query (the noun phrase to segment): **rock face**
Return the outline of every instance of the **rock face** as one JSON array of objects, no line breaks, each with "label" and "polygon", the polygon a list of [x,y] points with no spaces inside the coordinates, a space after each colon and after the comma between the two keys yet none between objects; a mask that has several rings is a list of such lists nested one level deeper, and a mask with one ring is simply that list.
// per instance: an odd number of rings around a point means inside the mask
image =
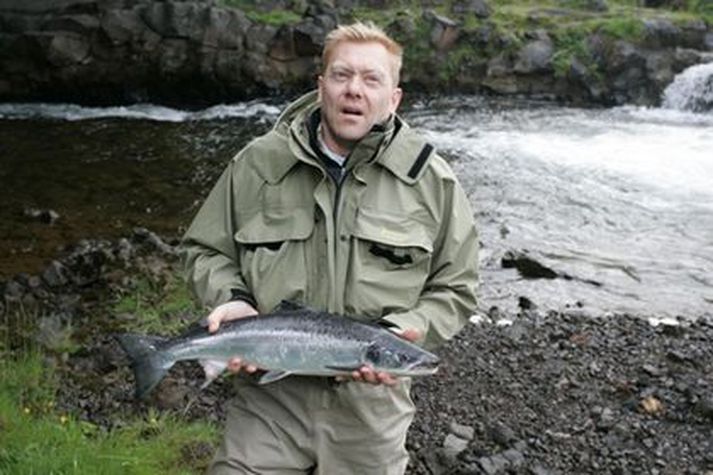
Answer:
[{"label": "rock face", "polygon": [[144,0],[93,1],[87,0],[18,1],[3,2],[0,11],[0,100],[75,100],[81,102],[117,102],[155,100],[190,102],[214,101],[227,98],[243,98],[253,95],[306,87],[317,71],[318,56],[325,33],[336,25],[336,17],[309,9],[299,23],[278,28],[250,21],[241,10],[216,6],[211,0],[155,2]]},{"label": "rock face", "polygon": [[[713,32],[704,21],[675,22],[662,18],[640,20],[641,34],[626,42],[599,30],[577,39],[577,43],[560,31],[537,30],[516,32],[500,27],[493,18],[494,7],[484,0],[454,2],[447,17],[432,10],[439,2],[422,1],[424,13],[404,8],[396,13],[391,3],[373,0],[320,0],[260,2],[256,16],[213,0],[7,0],[0,4],[0,101],[57,100],[85,103],[171,102],[195,104],[244,99],[258,95],[291,94],[311,88],[319,69],[319,57],[325,34],[340,22],[352,22],[355,7],[389,10],[387,30],[408,47],[403,78],[408,90],[512,94],[551,98],[577,103],[623,104],[657,104],[664,88],[683,70],[692,65],[713,60]],[[593,15],[608,8],[606,2],[589,2],[581,12],[562,9],[532,10],[529,15],[535,25],[563,21],[573,15]],[[288,10],[295,19],[276,22],[266,18],[275,9]],[[299,17],[295,5],[304,7]]]}]

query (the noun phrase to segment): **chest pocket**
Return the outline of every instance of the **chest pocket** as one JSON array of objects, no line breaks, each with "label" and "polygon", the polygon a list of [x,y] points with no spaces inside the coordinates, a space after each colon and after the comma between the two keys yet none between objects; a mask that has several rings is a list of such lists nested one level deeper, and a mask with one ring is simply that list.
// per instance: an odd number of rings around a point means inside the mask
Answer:
[{"label": "chest pocket", "polygon": [[428,278],[433,250],[433,242],[426,226],[422,223],[409,217],[376,210],[361,208],[358,212],[352,233],[352,246],[350,256],[349,274],[347,278],[345,306],[347,311],[376,316],[380,316],[395,310],[405,310],[414,306],[418,299]]},{"label": "chest pocket", "polygon": [[307,243],[314,230],[314,208],[283,208],[268,207],[243,218],[242,222],[234,237],[239,250],[242,276],[257,301],[261,311],[269,310],[285,299],[303,301],[307,293],[308,269]]}]

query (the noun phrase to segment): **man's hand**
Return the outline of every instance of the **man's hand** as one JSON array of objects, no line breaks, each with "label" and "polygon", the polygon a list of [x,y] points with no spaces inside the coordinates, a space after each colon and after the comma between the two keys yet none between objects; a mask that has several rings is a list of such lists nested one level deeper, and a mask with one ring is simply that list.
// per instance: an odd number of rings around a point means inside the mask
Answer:
[{"label": "man's hand", "polygon": [[[237,300],[220,305],[213,310],[207,318],[208,330],[211,334],[215,332],[219,329],[221,323],[251,316],[258,315],[257,310],[251,305],[245,301]],[[227,370],[233,374],[237,374],[244,368],[247,373],[254,373],[258,368],[252,364],[244,364],[239,356],[229,360]]]},{"label": "man's hand", "polygon": [[[375,385],[383,384],[389,386],[397,385],[398,379],[386,372],[380,371],[374,371],[374,369],[365,365],[358,370],[352,372],[350,376],[343,376],[335,378],[339,381],[343,381],[350,380],[369,383]],[[395,331],[396,334],[405,339],[412,342],[420,340],[422,336],[422,331],[415,329],[406,329],[401,331]]]}]

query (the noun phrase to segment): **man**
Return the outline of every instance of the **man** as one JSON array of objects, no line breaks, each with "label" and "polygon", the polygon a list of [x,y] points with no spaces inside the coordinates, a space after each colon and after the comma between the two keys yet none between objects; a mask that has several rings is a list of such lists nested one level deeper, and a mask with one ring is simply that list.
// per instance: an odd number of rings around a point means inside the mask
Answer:
[{"label": "man", "polygon": [[[201,300],[215,308],[208,318],[211,332],[223,322],[272,310],[283,300],[298,301],[318,309],[392,323],[403,337],[431,348],[456,334],[476,307],[477,237],[468,200],[445,161],[395,114],[403,93],[398,86],[402,48],[374,25],[358,23],[339,27],[327,35],[317,91],[303,96],[287,108],[269,133],[252,141],[231,161],[196,216],[182,243],[187,278]],[[259,387],[251,376],[258,368],[236,356],[228,368],[241,376],[236,379],[237,392],[228,409],[225,437],[210,470],[210,474],[402,474],[408,461],[404,440],[415,411],[409,395],[410,381],[364,367],[346,379],[294,376]]]}]

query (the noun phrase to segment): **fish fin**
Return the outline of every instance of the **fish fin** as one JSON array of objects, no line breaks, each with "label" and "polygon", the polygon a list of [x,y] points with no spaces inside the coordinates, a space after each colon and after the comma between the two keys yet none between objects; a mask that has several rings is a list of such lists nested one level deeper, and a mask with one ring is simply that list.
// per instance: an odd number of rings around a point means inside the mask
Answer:
[{"label": "fish fin", "polygon": [[167,339],[159,337],[144,336],[132,334],[123,334],[116,337],[119,343],[127,354],[130,359],[135,378],[135,397],[141,399],[143,398],[163,379],[175,362],[163,351],[159,347],[167,341]]},{"label": "fish fin", "polygon": [[400,329],[400,326],[392,322],[386,320],[382,318],[382,319],[377,320],[375,323],[380,327],[385,328],[390,330],[395,329]]},{"label": "fish fin", "polygon": [[327,365],[324,367],[331,370],[347,372],[358,371],[363,365],[359,364],[361,365],[351,366]]},{"label": "fish fin", "polygon": [[204,383],[201,385],[200,389],[204,389],[208,386],[222,374],[226,370],[227,366],[227,362],[219,360],[206,360],[202,359],[198,361],[202,367],[204,371],[205,379]]},{"label": "fish fin", "polygon": [[260,378],[258,382],[261,385],[271,383],[282,379],[292,374],[288,371],[282,371],[276,370],[278,371],[269,371]]},{"label": "fish fin", "polygon": [[148,354],[158,350],[164,344],[170,339],[158,336],[150,336],[134,334],[122,334],[120,335],[114,335],[116,339],[132,361],[137,358],[145,354]]},{"label": "fish fin", "polygon": [[285,312],[305,310],[309,310],[311,308],[301,303],[290,300],[282,300],[274,310],[274,312],[280,311]]}]

